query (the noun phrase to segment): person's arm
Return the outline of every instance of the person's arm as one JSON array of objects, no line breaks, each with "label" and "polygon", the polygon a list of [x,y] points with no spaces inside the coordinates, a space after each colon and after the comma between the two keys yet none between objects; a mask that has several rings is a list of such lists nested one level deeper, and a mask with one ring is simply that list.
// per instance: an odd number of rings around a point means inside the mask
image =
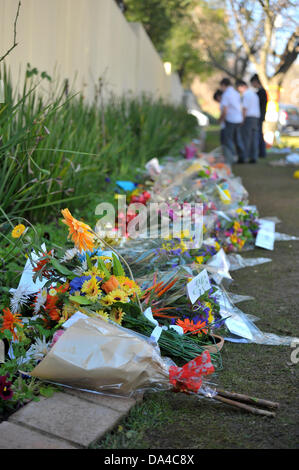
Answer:
[{"label": "person's arm", "polygon": [[228,106],[228,99],[226,95],[222,96],[220,108],[221,110],[220,123],[225,122],[227,114]]},{"label": "person's arm", "polygon": [[227,106],[222,106],[221,108],[220,123],[225,122],[226,117],[227,113]]},{"label": "person's arm", "polygon": [[247,98],[246,94],[243,95],[242,110],[243,120],[244,122],[246,117],[248,105]]}]

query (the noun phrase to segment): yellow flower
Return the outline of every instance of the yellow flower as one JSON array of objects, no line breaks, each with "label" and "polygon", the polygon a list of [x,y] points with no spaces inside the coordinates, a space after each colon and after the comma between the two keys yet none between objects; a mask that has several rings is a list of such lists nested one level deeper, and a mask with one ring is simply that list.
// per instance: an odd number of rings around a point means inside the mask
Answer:
[{"label": "yellow flower", "polygon": [[220,198],[222,202],[222,203],[226,204],[230,204],[231,202],[231,195],[229,190],[227,189],[222,189],[222,192],[220,192]]},{"label": "yellow flower", "polygon": [[21,238],[19,237],[23,234],[26,229],[26,227],[22,224],[18,224],[20,225],[15,226],[11,234],[13,238]]},{"label": "yellow flower", "polygon": [[239,239],[239,244],[241,249],[243,247],[245,243],[245,240],[241,239]]},{"label": "yellow flower", "polygon": [[105,321],[108,321],[109,320],[109,316],[108,313],[103,310],[99,310],[95,312]]},{"label": "yellow flower", "polygon": [[113,259],[111,257],[107,256],[99,256],[98,258],[102,260],[104,263],[106,268],[110,271],[113,263]]},{"label": "yellow flower", "polygon": [[123,318],[125,314],[122,309],[118,308],[116,309],[112,309],[112,311],[110,317],[111,320],[120,325],[121,325]]},{"label": "yellow flower", "polygon": [[219,251],[221,249],[221,245],[216,241],[215,243],[215,247],[216,251]]},{"label": "yellow flower", "polygon": [[187,229],[181,231],[181,235],[180,238],[189,238],[190,240],[190,231]]},{"label": "yellow flower", "polygon": [[97,276],[103,278],[105,277],[104,273],[95,266],[93,266],[91,270],[90,268],[89,270],[84,272],[84,275],[87,276]]},{"label": "yellow flower", "polygon": [[231,242],[233,243],[237,243],[238,239],[238,237],[237,236],[233,234],[230,238],[231,238]]},{"label": "yellow flower", "polygon": [[90,280],[85,281],[82,286],[81,292],[86,294],[86,297],[90,300],[94,302],[96,302],[101,293],[101,291],[97,280],[95,276],[92,276]]},{"label": "yellow flower", "polygon": [[197,256],[195,259],[197,263],[202,264],[203,264],[204,260],[204,257],[202,256]]},{"label": "yellow flower", "polygon": [[212,306],[210,302],[204,302],[204,306],[209,309],[208,322],[209,323],[213,323],[214,319],[212,308]]},{"label": "yellow flower", "polygon": [[208,318],[208,323],[210,323],[210,324],[214,322],[214,317],[212,313],[212,310],[210,310]]},{"label": "yellow flower", "polygon": [[246,212],[241,208],[239,208],[235,211],[239,214],[246,215]]},{"label": "yellow flower", "polygon": [[139,295],[141,295],[141,290],[137,283],[125,276],[117,276],[117,279],[122,290],[123,290],[129,295],[136,293]]},{"label": "yellow flower", "polygon": [[185,242],[182,240],[181,241],[180,245],[178,245],[178,248],[181,248],[182,252],[185,252],[187,250],[187,246]]},{"label": "yellow flower", "polygon": [[235,221],[233,227],[235,231],[238,231],[240,229],[240,225],[239,222]]},{"label": "yellow flower", "polygon": [[105,295],[107,296],[101,298],[101,304],[103,304],[105,306],[111,306],[113,303],[114,302],[112,298],[108,295]]},{"label": "yellow flower", "polygon": [[293,176],[295,179],[299,179],[299,170],[298,170],[294,172]]},{"label": "yellow flower", "polygon": [[126,302],[130,299],[128,299],[128,294],[124,291],[120,289],[116,289],[112,291],[105,297],[110,299],[112,303],[117,302]]}]

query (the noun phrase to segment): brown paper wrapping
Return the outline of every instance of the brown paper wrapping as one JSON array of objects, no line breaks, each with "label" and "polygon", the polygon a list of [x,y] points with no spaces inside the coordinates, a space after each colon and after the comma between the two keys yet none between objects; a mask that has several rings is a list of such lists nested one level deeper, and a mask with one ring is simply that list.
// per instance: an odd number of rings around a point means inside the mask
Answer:
[{"label": "brown paper wrapping", "polygon": [[150,389],[170,389],[168,378],[168,367],[162,359],[158,350],[144,337],[132,331],[107,322],[99,318],[89,318],[79,320],[67,329],[40,364],[36,366],[31,375],[39,378],[74,387],[106,393],[128,396],[136,391]]}]

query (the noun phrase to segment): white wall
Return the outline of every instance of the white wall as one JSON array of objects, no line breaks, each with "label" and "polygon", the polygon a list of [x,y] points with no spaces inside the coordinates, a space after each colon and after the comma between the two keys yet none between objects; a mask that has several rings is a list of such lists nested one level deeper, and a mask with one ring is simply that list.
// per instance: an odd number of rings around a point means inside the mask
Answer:
[{"label": "white wall", "polygon": [[[177,75],[166,76],[163,63],[141,24],[127,22],[114,0],[23,0],[17,27],[17,46],[5,61],[12,71],[14,83],[18,80],[20,66],[24,76],[27,62],[40,71],[45,71],[52,76],[58,76],[61,80],[67,78],[72,82],[76,76],[75,91],[82,91],[86,99],[92,100],[94,96],[94,88],[98,81],[99,77],[103,77],[106,84],[106,94],[112,92],[118,96],[130,92],[135,95],[146,92],[174,103],[181,102],[183,90]],[[0,56],[13,44],[13,25],[19,0],[0,0]]]}]

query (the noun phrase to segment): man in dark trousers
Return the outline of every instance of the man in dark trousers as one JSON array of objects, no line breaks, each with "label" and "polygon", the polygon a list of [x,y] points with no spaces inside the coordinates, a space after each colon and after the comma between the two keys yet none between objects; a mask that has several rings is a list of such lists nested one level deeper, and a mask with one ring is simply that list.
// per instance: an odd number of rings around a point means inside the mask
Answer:
[{"label": "man in dark trousers", "polygon": [[241,127],[243,123],[242,107],[240,94],[233,87],[229,78],[223,78],[220,83],[220,88],[223,93],[221,99],[220,108],[221,106],[221,113],[220,122],[224,124],[223,139],[224,156],[227,163],[234,164],[234,156],[237,151],[238,163],[245,163],[245,150],[241,132]]},{"label": "man in dark trousers", "polygon": [[247,83],[242,80],[237,80],[236,87],[242,97],[242,107],[244,122],[242,129],[243,140],[245,148],[245,160],[251,163],[256,163],[258,159],[259,155],[259,133],[260,111],[260,106],[259,99],[257,95],[253,90],[248,87]]},{"label": "man in dark trousers", "polygon": [[259,98],[260,108],[259,132],[259,157],[261,158],[265,158],[266,156],[266,146],[263,135],[263,123],[265,119],[266,110],[267,102],[267,95],[266,91],[263,87],[257,74],[255,74],[251,77],[250,82],[251,84],[254,88],[258,89],[257,93]]}]

